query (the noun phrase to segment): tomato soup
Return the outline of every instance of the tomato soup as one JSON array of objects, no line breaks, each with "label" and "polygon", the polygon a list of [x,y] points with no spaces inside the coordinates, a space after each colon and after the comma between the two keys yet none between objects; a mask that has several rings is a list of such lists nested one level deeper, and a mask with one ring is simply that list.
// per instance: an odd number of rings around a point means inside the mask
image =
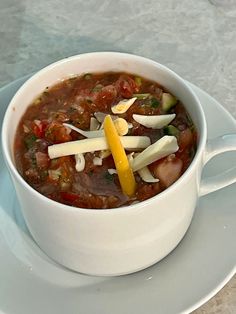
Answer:
[{"label": "tomato soup", "polygon": [[[104,209],[120,207],[142,201],[154,196],[172,185],[188,168],[195,154],[197,145],[197,132],[192,120],[182,103],[167,90],[156,82],[131,74],[110,72],[93,74],[88,73],[66,79],[54,86],[46,88],[29,106],[21,120],[16,133],[14,152],[17,169],[27,183],[40,193],[55,201],[76,207],[95,209]],[[114,156],[115,152],[111,152],[104,130],[104,119],[109,114],[118,132],[122,132],[116,125],[127,131],[118,135],[124,145],[125,154],[135,181],[134,193],[127,195],[121,187],[121,175],[114,160],[120,156]],[[67,146],[62,143],[75,143],[80,148],[84,142],[85,151],[71,154],[66,152]],[[51,148],[58,147],[59,153],[55,158],[48,153]],[[167,140],[179,145],[172,151],[172,147]],[[132,139],[138,143],[134,145]],[[152,147],[157,142],[162,144],[156,145]]]}]

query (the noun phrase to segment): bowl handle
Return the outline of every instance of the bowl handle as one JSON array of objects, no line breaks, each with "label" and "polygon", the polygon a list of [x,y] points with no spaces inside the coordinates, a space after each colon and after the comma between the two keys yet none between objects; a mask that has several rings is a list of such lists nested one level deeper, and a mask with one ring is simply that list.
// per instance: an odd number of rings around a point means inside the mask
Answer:
[{"label": "bowl handle", "polygon": [[[202,179],[200,189],[199,195],[202,196],[210,193],[227,186],[236,182],[236,166],[229,169],[218,175],[213,176]],[[227,134],[229,135],[224,135],[208,141],[206,146],[204,162],[204,165],[212,158],[217,155],[229,151],[236,151],[236,134]]]}]

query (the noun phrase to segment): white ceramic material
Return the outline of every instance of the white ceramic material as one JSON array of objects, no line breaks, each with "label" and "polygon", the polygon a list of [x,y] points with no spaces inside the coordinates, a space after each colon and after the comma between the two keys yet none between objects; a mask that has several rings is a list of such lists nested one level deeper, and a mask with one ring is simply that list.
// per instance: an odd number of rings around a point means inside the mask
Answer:
[{"label": "white ceramic material", "polygon": [[[206,196],[199,199],[190,227],[184,238],[175,250],[165,258],[151,267],[131,275],[116,277],[103,277],[87,276],[64,268],[47,257],[35,243],[25,225],[13,186],[4,163],[0,147],[0,254],[1,258],[0,267],[0,314],[63,314],[67,313],[88,314],[128,314],[132,313],[141,314],[188,314],[208,300],[220,290],[235,273],[236,269],[236,250],[235,246],[236,230],[236,184]],[[195,86],[190,85],[202,103],[207,122],[209,139],[228,133],[236,133],[236,122],[224,108],[211,97]],[[203,178],[223,171],[235,164],[236,151],[225,154],[219,155],[206,166],[203,172]],[[22,78],[0,89],[0,129],[2,125],[3,115],[11,98],[26,79]]]},{"label": "white ceramic material", "polygon": [[[117,275],[135,272],[153,264],[161,259],[174,249],[182,238],[189,227],[199,194],[206,194],[236,181],[236,169],[206,180],[200,185],[202,167],[212,156],[225,151],[236,150],[236,135],[228,135],[212,141],[206,146],[207,129],[203,111],[199,100],[185,82],[177,75],[165,67],[155,62],[144,58],[126,54],[116,53],[90,53],[65,59],[49,66],[37,73],[24,84],[13,98],[8,108],[4,119],[2,131],[2,140],[4,156],[13,181],[26,223],[32,235],[41,248],[53,259],[69,268],[84,273],[98,275]],[[191,165],[181,178],[167,190],[153,198],[138,204],[117,209],[105,210],[91,210],[74,208],[60,204],[46,198],[34,190],[24,181],[15,168],[13,154],[13,144],[16,128],[20,118],[30,102],[48,86],[54,85],[57,81],[74,74],[80,74],[88,72],[104,72],[106,71],[125,71],[143,76],[161,83],[184,103],[198,130],[199,140],[197,153]]]}]

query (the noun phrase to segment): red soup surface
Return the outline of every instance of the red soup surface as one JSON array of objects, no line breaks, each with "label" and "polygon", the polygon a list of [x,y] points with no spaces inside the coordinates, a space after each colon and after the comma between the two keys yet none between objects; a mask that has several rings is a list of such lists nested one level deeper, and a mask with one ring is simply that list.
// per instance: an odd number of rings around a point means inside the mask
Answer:
[{"label": "red soup surface", "polygon": [[[28,184],[45,196],[58,202],[76,207],[102,209],[112,208],[127,205],[150,198],[166,189],[178,179],[187,169],[195,155],[197,143],[197,133],[192,121],[182,103],[173,96],[163,87],[157,83],[132,74],[107,72],[109,73],[87,74],[66,79],[55,86],[49,87],[28,107],[19,124],[16,132],[14,152],[17,169]],[[92,119],[99,130],[103,127],[102,121],[107,113],[114,119],[118,117],[125,119],[129,125],[128,136],[148,136],[153,144],[165,135],[175,136],[179,147],[177,151],[148,165],[149,174],[158,182],[151,183],[144,180],[139,171],[133,172],[136,183],[135,193],[130,197],[123,193],[112,156],[108,151],[91,151],[83,154],[85,162],[84,167],[77,172],[75,155],[71,155],[50,159],[48,153],[48,147],[54,144],[80,140],[87,138],[64,124],[64,123],[72,125],[83,130],[90,130]],[[147,127],[139,123],[134,119],[133,114],[146,115],[158,115],[175,114],[174,119],[167,125],[159,129]],[[129,99],[135,97],[135,101],[124,113],[116,114],[112,111],[113,106],[117,105],[120,101]],[[169,102],[165,103],[165,98],[172,98]],[[125,151],[128,156],[133,151]]]}]

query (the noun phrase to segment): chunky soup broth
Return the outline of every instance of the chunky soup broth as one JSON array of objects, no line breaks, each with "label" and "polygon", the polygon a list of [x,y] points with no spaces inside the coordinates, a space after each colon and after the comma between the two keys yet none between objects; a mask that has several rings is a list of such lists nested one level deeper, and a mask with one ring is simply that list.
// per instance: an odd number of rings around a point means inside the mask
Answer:
[{"label": "chunky soup broth", "polygon": [[[88,73],[83,75],[66,79],[55,86],[49,87],[29,106],[22,118],[17,129],[14,152],[17,169],[25,180],[38,192],[55,201],[76,207],[102,209],[118,207],[145,200],[163,191],[176,181],[188,168],[196,152],[197,140],[197,133],[192,121],[183,104],[158,83],[128,73],[108,73],[92,74]],[[108,150],[92,150],[83,154],[84,162],[82,169],[77,169],[75,155],[62,156],[57,158],[49,158],[48,149],[51,145],[85,139],[87,138],[67,125],[70,125],[86,131],[93,129],[98,130],[103,130],[103,119],[108,113],[113,119],[122,118],[128,123],[128,131],[127,136],[145,136],[150,138],[151,145],[166,135],[176,137],[179,148],[176,152],[170,154],[147,165],[149,173],[154,180],[145,180],[140,171],[135,171],[134,176],[136,184],[134,194],[129,196],[122,192],[113,157]],[[147,127],[135,120],[133,114],[154,116],[175,114],[174,120],[160,128]],[[124,113],[114,113],[113,107],[122,102],[126,103],[127,99],[134,99],[132,104]],[[134,155],[144,149],[126,150],[127,155]]]}]

